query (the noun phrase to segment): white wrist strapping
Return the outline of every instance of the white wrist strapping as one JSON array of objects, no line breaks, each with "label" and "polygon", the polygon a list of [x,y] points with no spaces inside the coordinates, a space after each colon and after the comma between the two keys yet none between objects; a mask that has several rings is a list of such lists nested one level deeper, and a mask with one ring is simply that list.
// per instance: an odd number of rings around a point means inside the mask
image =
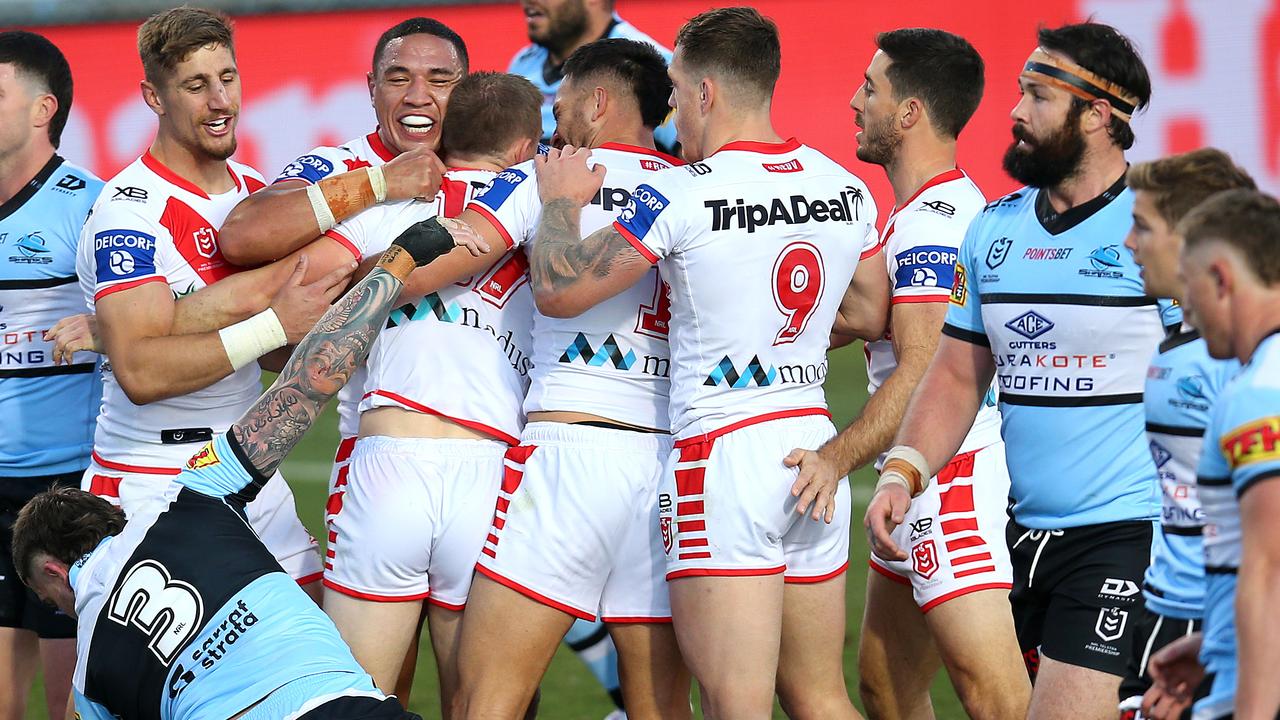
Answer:
[{"label": "white wrist strapping", "polygon": [[336,219],[331,210],[321,188],[317,183],[307,186],[307,194],[321,233],[328,232],[336,223]]},{"label": "white wrist strapping", "polygon": [[387,186],[382,167],[369,166],[366,170],[376,202],[380,204],[386,200],[387,194]]},{"label": "white wrist strapping", "polygon": [[917,496],[927,488],[931,475],[927,461],[919,451],[909,446],[899,445],[891,449],[886,455],[882,473],[876,487],[877,491],[886,484],[901,484],[913,498]]},{"label": "white wrist strapping", "polygon": [[263,355],[287,344],[287,338],[283,327],[273,309],[269,308],[245,320],[222,329],[219,333],[226,354],[234,370],[238,370],[254,362]]}]

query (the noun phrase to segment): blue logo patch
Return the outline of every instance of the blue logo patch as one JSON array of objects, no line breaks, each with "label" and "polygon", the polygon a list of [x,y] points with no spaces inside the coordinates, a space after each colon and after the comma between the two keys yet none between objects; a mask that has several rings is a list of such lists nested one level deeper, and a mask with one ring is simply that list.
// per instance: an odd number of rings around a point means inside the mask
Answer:
[{"label": "blue logo patch", "polygon": [[943,246],[919,246],[895,255],[898,265],[895,277],[895,288],[900,289],[906,287],[941,287],[948,290],[953,289],[957,252],[954,248]]},{"label": "blue logo patch", "polygon": [[1177,392],[1187,401],[1195,400],[1208,401],[1203,385],[1204,381],[1203,376],[1195,375],[1193,376],[1186,376],[1177,380],[1176,385]]},{"label": "blue logo patch", "polygon": [[155,261],[156,239],[151,235],[138,231],[123,229],[101,231],[94,236],[94,253],[97,267],[96,276],[97,282],[103,283],[148,276],[155,273]]},{"label": "blue logo patch", "polygon": [[742,373],[738,372],[732,360],[726,356],[712,370],[702,385],[711,386],[725,385],[737,389],[749,387],[753,384],[759,387],[767,387],[773,384],[777,378],[776,368],[770,366],[766,369],[757,356],[753,356]]},{"label": "blue logo patch", "polygon": [[495,176],[487,187],[474,196],[473,200],[482,204],[491,210],[496,211],[507,201],[517,187],[527,179],[528,175],[523,171],[513,168],[508,168]]},{"label": "blue logo patch", "polygon": [[314,184],[334,173],[334,166],[326,159],[317,155],[309,155],[300,157],[285,167],[276,180],[302,179]]},{"label": "blue logo patch", "polygon": [[617,216],[617,222],[638,240],[643,240],[660,214],[670,203],[667,198],[647,184],[642,184],[635,189],[630,200],[623,208]]},{"label": "blue logo patch", "polygon": [[1110,245],[1097,248],[1087,257],[1095,270],[1112,270],[1121,266],[1120,254],[1116,245]]},{"label": "blue logo patch", "polygon": [[1051,330],[1054,326],[1053,322],[1034,311],[1028,311],[1006,323],[1005,327],[1030,340],[1037,338]]}]

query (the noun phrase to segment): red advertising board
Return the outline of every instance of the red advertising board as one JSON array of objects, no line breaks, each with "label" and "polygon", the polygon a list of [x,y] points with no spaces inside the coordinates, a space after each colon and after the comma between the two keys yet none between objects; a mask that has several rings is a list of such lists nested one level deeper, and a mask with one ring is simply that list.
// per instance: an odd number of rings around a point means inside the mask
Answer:
[{"label": "red advertising board", "polygon": [[[1134,120],[1139,141],[1131,157],[1144,159],[1205,144],[1221,146],[1252,171],[1265,189],[1280,190],[1280,0],[1040,0],[1031,4],[1020,0],[921,0],[881,3],[840,0],[754,0],[753,4],[779,24],[783,43],[783,72],[774,107],[778,129],[828,153],[867,179],[884,209],[892,202],[882,172],[854,159],[852,113],[847,104],[873,51],[876,32],[910,25],[939,27],[967,36],[987,60],[988,75],[985,99],[961,141],[960,161],[990,197],[1014,185],[1000,170],[999,159],[1010,138],[1008,112],[1016,101],[1016,75],[1034,43],[1036,28],[1090,17],[1116,25],[1137,43],[1154,78],[1151,110]],[[237,49],[244,87],[238,158],[271,176],[300,153],[318,144],[341,142],[368,131],[373,124],[365,80],[374,41],[385,28],[416,12],[391,10],[244,17],[237,19]],[[141,69],[134,46],[135,23],[41,29],[67,53],[76,78],[75,104],[62,153],[107,177],[139,155],[154,133],[154,121],[138,92]],[[475,69],[502,69],[525,42],[522,13],[515,2],[426,8],[419,10],[451,25],[467,40]],[[702,0],[618,0],[619,13],[669,47],[682,21],[715,4]]]}]

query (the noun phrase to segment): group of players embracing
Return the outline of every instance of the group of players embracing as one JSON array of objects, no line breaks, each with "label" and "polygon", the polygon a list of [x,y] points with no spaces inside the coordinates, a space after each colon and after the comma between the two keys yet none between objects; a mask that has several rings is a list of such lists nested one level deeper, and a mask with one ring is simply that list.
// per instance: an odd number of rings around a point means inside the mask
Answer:
[{"label": "group of players embracing", "polygon": [[[147,153],[104,185],[53,153],[70,98],[35,91],[26,110],[39,161],[4,221],[39,197],[86,221],[67,232],[76,267],[2,282],[0,290],[38,293],[48,323],[88,301],[95,314],[52,323],[52,367],[83,368],[74,352],[100,350],[103,389],[90,469],[22,507],[11,537],[15,571],[36,594],[76,620],[75,707],[82,718],[404,718],[423,621],[434,651],[445,718],[532,717],[542,676],[574,619],[602,619],[617,646],[625,707],[630,718],[691,718],[691,677],[706,718],[769,718],[776,698],[790,718],[856,718],[842,666],[852,502],[847,473],[874,461],[882,472],[863,522],[873,551],[859,656],[860,694],[872,718],[931,718],[930,683],[944,665],[968,714],[976,718],[1180,718],[1272,718],[1280,706],[1265,610],[1280,554],[1266,521],[1280,464],[1280,351],[1273,344],[1280,266],[1267,244],[1280,235],[1280,208],[1221,152],[1208,149],[1129,167],[1130,119],[1150,101],[1150,81],[1136,49],[1114,29],[1094,22],[1041,30],[1022,72],[1004,169],[1027,187],[990,203],[957,164],[957,139],[982,99],[985,65],[967,40],[937,29],[882,32],[852,103],[859,159],[884,167],[896,201],[881,230],[867,185],[818,151],[774,130],[770,106],[782,63],[778,28],[752,8],[711,9],[681,27],[670,64],[647,42],[606,37],[569,55],[555,102],[556,146],[539,151],[541,92],[520,76],[469,71],[465,42],[441,22],[417,17],[387,30],[375,45],[368,87],[379,126],[364,137],[301,155],[272,184],[233,160],[241,90],[230,23],[217,13],[184,6],[152,17],[139,28],[143,97],[159,122]],[[335,394],[342,437],[331,476],[324,559],[302,526],[278,466]],[[865,340],[872,395],[853,422],[837,434],[823,393],[829,347]],[[30,75],[53,46],[32,33],[0,34],[0,84]],[[655,149],[654,133],[672,110],[683,161]],[[260,398],[260,366],[281,374]]]}]

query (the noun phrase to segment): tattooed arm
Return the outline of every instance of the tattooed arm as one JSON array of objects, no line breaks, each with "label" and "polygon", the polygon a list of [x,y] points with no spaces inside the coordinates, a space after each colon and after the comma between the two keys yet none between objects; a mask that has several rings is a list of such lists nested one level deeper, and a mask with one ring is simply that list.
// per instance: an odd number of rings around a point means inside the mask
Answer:
[{"label": "tattooed arm", "polygon": [[611,224],[583,238],[580,225],[581,210],[601,187],[605,174],[603,165],[588,169],[585,163],[590,150],[567,147],[561,152],[553,149],[547,156],[535,159],[540,194],[543,201],[542,217],[529,255],[531,283],[536,303],[541,313],[553,317],[573,317],[632,286],[647,274],[652,265]]},{"label": "tattooed arm", "polygon": [[488,251],[471,236],[455,238],[435,220],[431,219],[414,225],[404,232],[383,255],[374,269],[329,310],[299,344],[280,375],[272,385],[230,430],[243,452],[244,457],[260,477],[270,477],[284,458],[311,426],[327,401],[341,388],[364,360],[373,342],[384,325],[405,280],[413,270],[450,251],[456,243],[464,245],[474,254]]}]

